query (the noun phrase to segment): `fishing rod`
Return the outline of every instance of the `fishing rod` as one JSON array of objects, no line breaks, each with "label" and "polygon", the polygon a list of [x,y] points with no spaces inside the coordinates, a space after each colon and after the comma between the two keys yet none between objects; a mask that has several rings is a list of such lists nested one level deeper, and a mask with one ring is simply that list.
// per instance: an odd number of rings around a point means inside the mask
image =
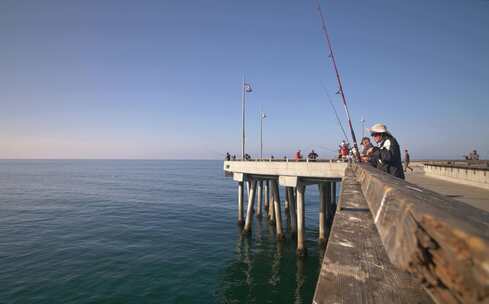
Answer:
[{"label": "fishing rod", "polygon": [[343,103],[347,117],[351,133],[353,143],[354,153],[358,160],[360,158],[356,138],[353,127],[345,96],[344,93],[340,75],[336,63],[332,46],[326,25],[326,22],[322,12],[320,4],[320,0],[316,0],[317,4],[317,9],[321,20],[322,28],[330,53],[329,56],[331,58],[333,66],[335,71],[339,89],[337,93],[341,95]]},{"label": "fishing rod", "polygon": [[329,103],[331,106],[335,114],[335,116],[343,134],[347,143],[349,143],[348,137],[337,112],[332,101],[332,99],[328,91],[324,85],[323,89],[324,89],[328,99]]}]

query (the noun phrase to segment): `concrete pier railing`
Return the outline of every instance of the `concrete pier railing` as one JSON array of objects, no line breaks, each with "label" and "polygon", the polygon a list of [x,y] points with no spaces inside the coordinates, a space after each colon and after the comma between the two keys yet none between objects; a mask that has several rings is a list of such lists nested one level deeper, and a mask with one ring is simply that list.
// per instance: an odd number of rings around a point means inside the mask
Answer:
[{"label": "concrete pier railing", "polygon": [[489,303],[489,213],[411,184],[386,174],[374,168],[360,164],[353,164],[352,168],[359,183],[387,254],[394,265],[413,274],[420,279],[426,289],[438,303]]},{"label": "concrete pier railing", "polygon": [[482,188],[489,189],[489,167],[487,162],[467,163],[445,162],[426,162],[424,165],[424,172],[428,176],[453,182]]},{"label": "concrete pier railing", "polygon": [[324,161],[261,161],[227,161],[223,163],[225,172],[238,172],[242,173],[269,176],[288,176],[301,177],[341,179],[344,173],[347,163],[342,162]]}]

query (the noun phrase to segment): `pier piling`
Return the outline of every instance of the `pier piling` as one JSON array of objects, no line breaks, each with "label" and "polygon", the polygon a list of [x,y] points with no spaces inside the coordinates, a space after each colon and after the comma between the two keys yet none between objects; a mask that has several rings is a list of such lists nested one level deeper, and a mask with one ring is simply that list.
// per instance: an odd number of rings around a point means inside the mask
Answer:
[{"label": "pier piling", "polygon": [[248,177],[248,182],[250,190],[249,192],[248,199],[248,205],[247,212],[244,229],[243,230],[243,234],[249,234],[251,233],[252,221],[254,204],[256,188],[257,181],[254,178]]},{"label": "pier piling", "polygon": [[289,203],[290,201],[287,189],[290,187],[285,187],[285,200],[284,207],[286,214],[289,210]]},{"label": "pier piling", "polygon": [[257,217],[261,217],[262,215],[262,196],[263,182],[261,179],[257,184],[257,204],[256,215]]},{"label": "pier piling", "polygon": [[295,236],[297,232],[297,224],[296,205],[294,191],[294,187],[287,187],[286,190],[288,194],[289,198],[289,203],[290,205],[289,210],[291,226],[290,227],[290,233]]},{"label": "pier piling", "polygon": [[263,184],[263,195],[264,193],[263,204],[264,210],[268,212],[269,204],[269,181],[267,180],[265,180]]},{"label": "pier piling", "polygon": [[269,189],[270,196],[269,198],[269,202],[268,219],[270,224],[273,225],[275,222],[274,200],[273,189],[273,183],[275,182],[274,180],[270,180]]},{"label": "pier piling", "polygon": [[326,224],[328,220],[332,215],[330,211],[331,209],[331,194],[332,192],[331,187],[331,183],[319,183],[320,200],[319,223],[319,242],[323,247],[326,243]]},{"label": "pier piling", "polygon": [[280,196],[278,184],[278,181],[274,180],[272,183],[273,198],[275,215],[276,232],[277,236],[277,240],[282,240],[284,239],[281,213],[280,202]]},{"label": "pier piling", "polygon": [[304,209],[305,203],[304,205],[305,197],[305,186],[299,183],[296,188],[297,212],[297,255],[302,257],[306,255],[307,253],[306,249],[304,245],[305,235],[305,214]]},{"label": "pier piling", "polygon": [[238,182],[238,225],[243,226],[244,222],[244,215],[243,217],[244,212],[243,201],[244,191],[243,182],[241,181],[242,182]]}]

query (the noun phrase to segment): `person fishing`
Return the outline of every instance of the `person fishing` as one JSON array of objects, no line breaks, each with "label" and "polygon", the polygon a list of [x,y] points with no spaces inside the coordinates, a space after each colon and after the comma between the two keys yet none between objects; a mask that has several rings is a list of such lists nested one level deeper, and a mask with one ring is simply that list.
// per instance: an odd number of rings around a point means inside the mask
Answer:
[{"label": "person fishing", "polygon": [[367,137],[363,137],[361,143],[361,144],[363,148],[361,153],[360,156],[362,162],[368,163],[374,167],[377,167],[377,160],[375,156],[374,155],[378,148],[373,146],[370,140],[371,139]]},{"label": "person fishing", "polygon": [[308,154],[308,158],[313,161],[317,160],[318,156],[318,154],[313,150]]},{"label": "person fishing", "polygon": [[362,158],[367,156],[368,151],[374,146],[372,144],[369,137],[363,137],[361,143],[361,144],[363,148],[361,154]]},{"label": "person fishing", "polygon": [[350,148],[348,143],[344,141],[342,141],[339,147],[339,159],[343,161],[347,161],[348,159],[349,152]]},{"label": "person fishing", "polygon": [[377,150],[372,153],[372,157],[377,160],[377,167],[383,171],[396,177],[403,179],[405,179],[401,158],[400,147],[397,141],[388,130],[384,124],[376,123],[378,124],[373,125],[369,130],[373,139],[380,146]]},{"label": "person fishing", "polygon": [[468,160],[479,160],[479,153],[478,155],[477,150],[472,150],[474,151],[470,152],[468,158],[467,156],[465,157],[467,161]]},{"label": "person fishing", "polygon": [[296,161],[300,161],[302,158],[301,150],[298,150],[295,155],[295,159]]}]

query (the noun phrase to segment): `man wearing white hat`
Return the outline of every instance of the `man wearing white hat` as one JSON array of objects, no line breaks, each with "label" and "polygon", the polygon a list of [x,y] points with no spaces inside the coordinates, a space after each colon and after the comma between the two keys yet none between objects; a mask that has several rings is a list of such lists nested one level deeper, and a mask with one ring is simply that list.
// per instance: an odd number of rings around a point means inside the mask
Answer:
[{"label": "man wearing white hat", "polygon": [[375,142],[379,144],[379,149],[374,152],[373,158],[377,160],[377,168],[378,168],[396,177],[403,179],[405,178],[403,170],[400,149],[400,147],[397,141],[390,133],[385,125],[379,123],[372,126],[369,130]]}]

